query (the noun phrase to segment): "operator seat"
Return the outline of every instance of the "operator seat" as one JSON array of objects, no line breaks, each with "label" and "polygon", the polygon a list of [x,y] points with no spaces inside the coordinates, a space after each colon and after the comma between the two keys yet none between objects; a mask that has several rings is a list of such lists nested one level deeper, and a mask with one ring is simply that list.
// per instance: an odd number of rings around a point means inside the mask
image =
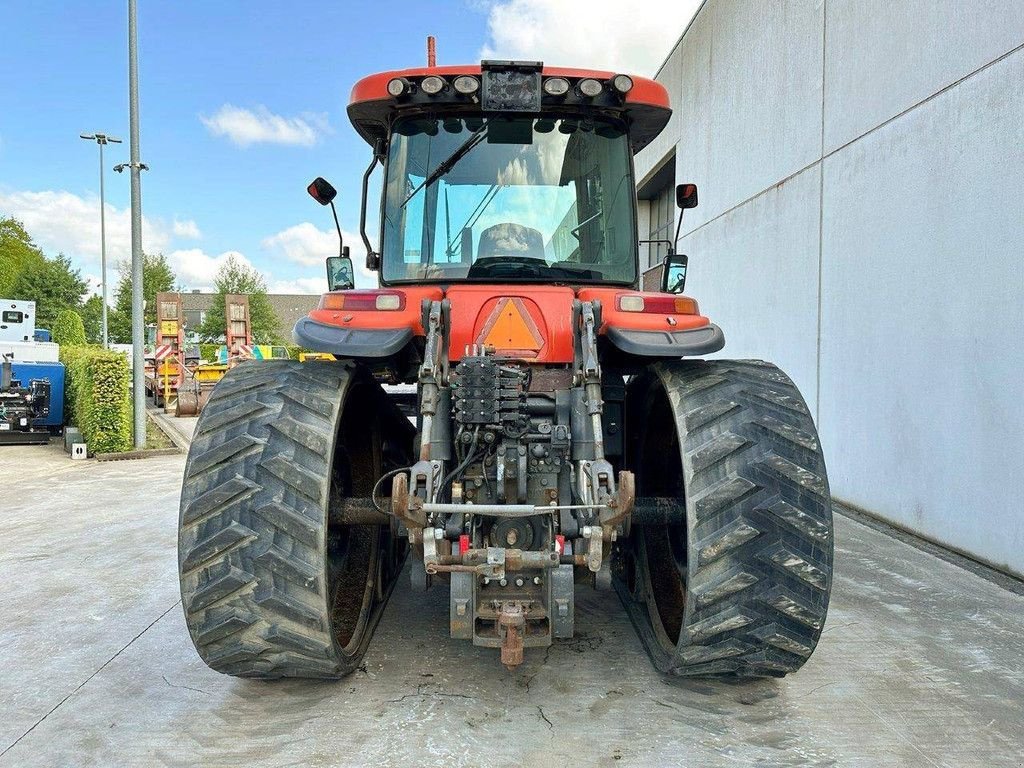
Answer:
[{"label": "operator seat", "polygon": [[545,262],[545,257],[542,233],[536,229],[516,223],[509,222],[494,225],[481,232],[477,256],[478,260],[490,258],[513,257],[538,259]]}]

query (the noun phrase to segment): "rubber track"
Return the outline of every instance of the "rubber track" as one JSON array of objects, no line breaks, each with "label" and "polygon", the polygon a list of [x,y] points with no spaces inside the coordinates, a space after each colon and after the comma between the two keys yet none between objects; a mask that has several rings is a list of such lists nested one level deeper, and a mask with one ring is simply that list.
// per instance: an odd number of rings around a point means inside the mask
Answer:
[{"label": "rubber track", "polygon": [[335,679],[354,670],[360,661],[387,597],[375,607],[363,641],[357,648],[342,649],[335,640],[330,617],[331,586],[328,582],[326,521],[333,451],[344,397],[358,370],[349,363],[266,361],[236,367],[218,384],[199,420],[186,465],[180,508],[179,559],[182,599],[188,628],[200,656],[216,671],[239,676],[269,678],[298,676]]},{"label": "rubber track", "polygon": [[619,582],[622,598],[655,665],[663,672],[680,675],[780,676],[799,669],[814,650],[825,621],[832,580],[833,545],[831,504],[824,459],[810,412],[793,382],[776,366],[759,361],[682,361],[652,365],[648,375],[630,384],[630,395],[651,398],[658,389],[666,393],[678,436],[687,510],[685,580],[685,603],[676,648],[670,652],[651,624],[660,619]]}]

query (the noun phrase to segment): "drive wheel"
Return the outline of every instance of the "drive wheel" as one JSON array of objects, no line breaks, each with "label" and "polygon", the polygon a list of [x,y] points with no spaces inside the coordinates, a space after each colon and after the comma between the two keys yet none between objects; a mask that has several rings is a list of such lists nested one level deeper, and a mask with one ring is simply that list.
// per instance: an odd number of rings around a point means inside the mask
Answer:
[{"label": "drive wheel", "polygon": [[265,361],[236,366],[218,383],[201,414],[187,460],[180,507],[179,562],[182,599],[189,631],[200,656],[211,668],[230,675],[265,678],[290,677],[338,678],[358,667],[397,578],[407,548],[384,525],[329,525],[329,507],[349,495],[367,496],[389,457],[408,458],[412,430],[369,375],[353,363]]},{"label": "drive wheel", "polygon": [[630,384],[627,396],[627,439],[639,496],[685,499],[685,518],[672,525],[634,525],[622,548],[616,586],[655,668],[673,675],[781,676],[799,669],[813,652],[825,621],[832,578],[833,539],[831,505],[824,460],[811,414],[795,386],[778,367],[758,361],[681,361],[654,365]]}]

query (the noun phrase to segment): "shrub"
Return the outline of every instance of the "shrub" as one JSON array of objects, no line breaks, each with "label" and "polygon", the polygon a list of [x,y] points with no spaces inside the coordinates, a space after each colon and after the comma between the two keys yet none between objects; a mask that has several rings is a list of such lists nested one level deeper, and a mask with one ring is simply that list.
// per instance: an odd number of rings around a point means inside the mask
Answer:
[{"label": "shrub", "polygon": [[59,345],[78,346],[86,344],[86,339],[84,325],[82,318],[75,310],[66,309],[59,312],[55,318],[51,332],[53,341]]},{"label": "shrub", "polygon": [[209,343],[199,343],[200,353],[200,357],[203,361],[210,362],[216,362],[219,349],[221,345]]},{"label": "shrub", "polygon": [[60,357],[66,368],[66,412],[70,421],[79,428],[92,453],[114,453],[132,450],[132,418],[130,394],[131,373],[125,355],[93,346],[61,346]]}]

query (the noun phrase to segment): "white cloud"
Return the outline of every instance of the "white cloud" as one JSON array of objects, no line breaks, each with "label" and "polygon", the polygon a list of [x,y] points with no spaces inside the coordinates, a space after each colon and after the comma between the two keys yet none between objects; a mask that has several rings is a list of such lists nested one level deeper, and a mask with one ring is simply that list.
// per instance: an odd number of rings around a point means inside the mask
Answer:
[{"label": "white cloud", "polygon": [[327,287],[326,276],[316,278],[310,277],[291,280],[271,280],[268,285],[268,292],[276,294],[314,294],[318,295],[327,291]]},{"label": "white cloud", "polygon": [[[312,267],[320,271],[324,271],[325,259],[338,254],[337,232],[333,230],[322,230],[309,222],[302,222],[261,240],[261,247],[304,267]],[[361,239],[355,234],[342,230],[343,242],[351,248],[357,287],[372,287],[377,285],[376,273],[365,267],[365,253]],[[279,280],[278,285],[313,285],[314,278],[299,278],[295,280]],[[326,278],[316,278],[318,284],[324,286],[315,290],[319,293],[326,289]],[[294,292],[284,289],[274,292]]]},{"label": "white cloud", "polygon": [[233,256],[243,265],[254,268],[253,263],[238,251],[227,251],[216,256],[212,256],[197,248],[172,251],[166,256],[176,275],[178,282],[188,290],[197,289],[205,291],[214,291],[214,280],[217,270],[229,257]]},{"label": "white cloud", "polygon": [[489,37],[480,58],[535,60],[543,60],[545,64],[589,68],[599,68],[651,76],[666,57],[700,4],[702,0],[648,0],[642,4],[632,6],[616,0],[499,0],[489,5],[488,21]]},{"label": "white cloud", "polygon": [[306,146],[313,146],[322,135],[330,131],[325,113],[304,113],[296,117],[285,117],[271,113],[264,105],[251,110],[225,103],[215,114],[209,117],[201,115],[200,119],[213,135],[226,137],[236,145],[244,147],[259,143],[267,143]]},{"label": "white cloud", "polygon": [[[279,253],[292,262],[306,266],[322,264],[328,256],[338,255],[337,232],[332,230],[322,230],[309,222],[304,222],[267,237],[261,243],[263,248]],[[350,242],[353,236],[343,232],[344,242]]]},{"label": "white cloud", "polygon": [[[100,228],[99,201],[97,197],[84,198],[66,191],[24,191],[6,192],[0,189],[0,212],[21,220],[37,244],[48,254],[63,252],[77,261],[86,263],[90,269],[98,268],[100,257]],[[106,243],[109,270],[114,269],[117,261],[131,257],[130,208],[119,209],[108,202],[105,207]],[[170,233],[162,223],[143,217],[143,248],[148,252],[158,252],[166,249],[170,241]]]},{"label": "white cloud", "polygon": [[202,239],[202,234],[195,221],[191,220],[181,221],[176,219],[173,223],[173,234],[177,237],[185,239]]}]

